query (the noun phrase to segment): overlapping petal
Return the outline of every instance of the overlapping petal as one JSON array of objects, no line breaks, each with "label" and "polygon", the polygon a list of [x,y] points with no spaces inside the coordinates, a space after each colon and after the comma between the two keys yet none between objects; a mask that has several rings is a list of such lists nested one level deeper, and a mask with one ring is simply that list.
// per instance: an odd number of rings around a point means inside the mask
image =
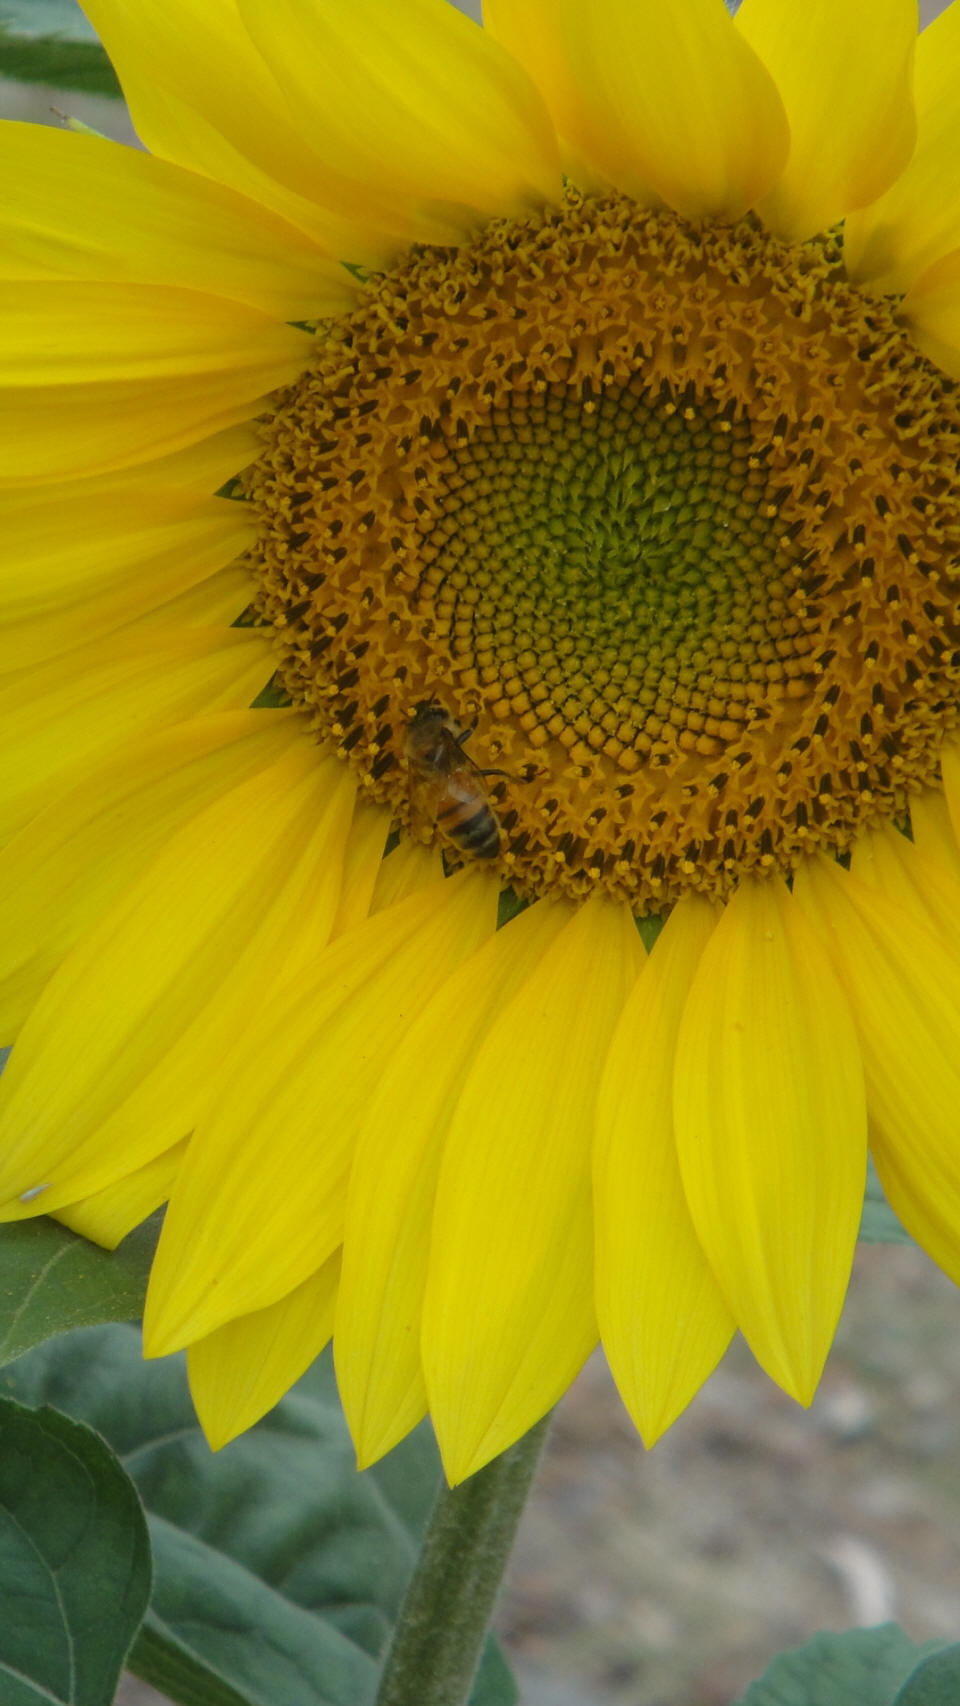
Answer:
[{"label": "overlapping petal", "polygon": [[456,241],[484,216],[522,216],[534,206],[561,198],[559,159],[552,126],[535,84],[494,39],[444,0],[407,0],[401,9],[391,0],[296,0],[237,0],[240,16],[273,73],[307,145],[326,170],[377,190],[387,201],[410,207],[435,241]]},{"label": "overlapping petal", "polygon": [[866,1107],[858,1043],[847,1001],[813,930],[779,878],[739,887],[702,954],[681,1021],[677,1048],[674,1099],[678,1149],[684,1188],[696,1231],[738,1325],[766,1371],[801,1402],[810,1402],[834,1333],[849,1277],[864,1191],[866,1155]]},{"label": "overlapping petal", "polygon": [[249,571],[244,563],[238,561],[217,571],[154,608],[141,614],[131,626],[138,629],[160,627],[202,628],[233,626],[249,608],[251,589]]},{"label": "overlapping petal", "polygon": [[69,285],[61,280],[0,281],[0,377],[16,401],[0,414],[0,485],[100,475],[177,452],[254,416],[264,395],[297,376],[310,356],[307,334],[241,302],[173,286],[122,285],[82,279]]},{"label": "overlapping petal", "polygon": [[52,1217],[79,1234],[111,1250],[167,1200],[186,1151],[188,1139],[184,1138],[147,1162],[119,1178],[109,1185],[57,1210]]},{"label": "overlapping petal", "polygon": [[427,1275],[437,1178],[451,1116],[481,1040],[502,1007],[512,998],[569,920],[569,907],[548,904],[531,907],[489,940],[445,982],[415,1020],[380,1075],[361,1128],[351,1174],[344,1238],[344,1259],[337,1313],[335,1349],[339,1390],[362,1467],[374,1461],[400,1440],[427,1410],[420,1354],[420,1320]]},{"label": "overlapping petal", "polygon": [[960,246],[946,254],[925,271],[911,284],[904,297],[902,311],[911,328],[916,343],[934,364],[954,379],[960,379]]},{"label": "overlapping petal", "polygon": [[442,853],[438,846],[428,848],[404,838],[379,867],[371,901],[371,911],[381,911],[394,906],[423,889],[441,881],[444,875]]},{"label": "overlapping petal", "polygon": [[917,0],[803,0],[744,0],[736,12],[736,27],[770,72],[784,103],[790,127],[790,153],[781,178],[760,203],[760,212],[767,226],[796,242],[832,227],[841,217],[876,200],[905,169],[917,140],[912,95],[913,61],[917,27]]},{"label": "overlapping petal", "polygon": [[5,186],[0,219],[0,278],[7,280],[64,279],[185,288],[243,303],[283,321],[343,312],[353,304],[358,289],[350,274],[299,230],[257,204],[210,180],[146,153],[96,137],[58,131],[50,127],[9,121],[0,126],[0,172]]},{"label": "overlapping petal", "polygon": [[59,794],[0,851],[0,1037],[9,1044],[62,958],[183,824],[223,793],[265,768],[303,740],[301,721],[291,713],[242,711],[190,720],[141,740],[129,740],[102,765],[67,792]]},{"label": "overlapping petal", "polygon": [[[499,153],[501,183],[509,173],[506,157],[512,146],[519,156],[513,173],[522,180],[525,161],[537,153],[536,92],[522,85],[516,69],[495,61],[491,43],[468,44],[466,19],[450,24],[435,0],[427,34],[406,8],[392,58],[389,43],[398,14],[385,6],[366,19],[359,8],[340,8],[332,21],[342,27],[318,67],[315,59],[325,40],[310,27],[325,21],[302,6],[288,19],[272,15],[270,34],[263,34],[255,7],[247,15],[234,0],[213,0],[200,12],[187,0],[90,0],[89,12],[119,73],[138,131],[153,152],[226,183],[312,234],[326,250],[350,261],[382,266],[410,241],[454,241],[464,228],[463,210],[431,208],[430,170],[441,175],[445,141],[471,170],[461,128],[434,133],[432,158],[426,129],[412,151],[425,167],[422,182],[399,170],[392,181],[389,167],[400,133],[390,132],[382,149],[368,150],[377,131],[377,108],[385,93],[371,63],[378,43],[397,80],[386,89],[386,99],[397,101],[404,65],[421,50],[412,72],[417,95],[426,101],[433,77],[435,115],[475,101],[480,132],[493,134],[497,145],[479,165],[481,182]],[[315,73],[310,102],[304,107],[301,80],[310,66]],[[348,125],[342,127],[335,108],[342,98]],[[328,100],[334,108],[329,128],[321,120]],[[215,78],[203,72],[211,63],[219,68]],[[183,55],[183,39],[190,39],[191,54]],[[416,0],[423,13],[431,0]],[[401,126],[403,100],[395,109]]]},{"label": "overlapping petal", "polygon": [[120,79],[138,134],[152,153],[229,186],[307,232],[326,251],[347,260],[377,265],[396,252],[396,235],[414,238],[418,233],[404,228],[402,209],[391,211],[373,184],[342,183],[313,156],[294,123],[283,94],[242,23],[235,0],[136,0],[86,0],[85,9],[103,42]]},{"label": "overlapping petal", "polygon": [[383,866],[383,857],[390,826],[389,813],[383,808],[359,799],[355,808],[350,837],[345,851],[341,897],[331,934],[333,939],[363,922],[374,907],[374,895]]},{"label": "overlapping petal", "polygon": [[[304,362],[295,341],[258,361],[241,358],[236,366],[225,365],[218,371],[183,374],[175,378],[95,380],[18,386],[15,407],[0,412],[0,487],[102,476],[173,456],[184,449],[251,421],[262,409],[269,392],[296,378]],[[274,328],[271,335],[303,341],[303,335],[286,328]]]},{"label": "overlapping petal", "polygon": [[302,1375],[332,1336],[340,1262],[339,1251],[288,1295],[263,1309],[234,1319],[189,1346],[187,1360],[191,1394],[209,1444],[216,1450],[260,1419]]},{"label": "overlapping petal", "polygon": [[69,671],[56,659],[27,671],[7,675],[0,689],[0,712],[6,736],[0,758],[0,843],[49,803],[57,789],[72,786],[85,770],[111,758],[137,734],[147,736],[193,716],[248,706],[270,676],[269,641],[255,630],[173,629],[161,628],[124,631],[72,654]]},{"label": "overlapping petal", "polygon": [[949,741],[944,744],[940,759],[944,794],[949,817],[955,838],[960,844],[960,745],[955,741]]},{"label": "overlapping petal", "polygon": [[173,599],[240,555],[255,535],[249,506],[189,492],[151,489],[129,480],[97,483],[90,490],[66,493],[56,486],[0,489],[0,535],[4,540],[5,567],[0,587],[0,670],[23,668],[98,638]]},{"label": "overlapping petal", "polygon": [[218,1078],[230,1050],[289,976],[294,976],[317,955],[329,936],[339,899],[341,870],[356,787],[350,772],[333,758],[318,763],[312,746],[303,741],[196,812],[65,957],[29,1016],[0,1083],[0,1214],[17,1219],[33,1203],[20,1198],[42,1184],[44,1209],[76,1201],[153,1158],[191,1131],[212,1096],[222,1095]]},{"label": "overlapping petal", "polygon": [[502,1005],[474,1056],[452,1115],[439,1176],[423,1322],[423,1363],[432,1416],[448,1478],[453,1484],[471,1474],[530,1428],[564,1392],[598,1336],[592,1298],[593,1252],[590,1169],[595,1098],[608,1046],[643,953],[628,909],[596,896],[583,905],[546,949],[518,991]]},{"label": "overlapping petal", "polygon": [[789,132],[782,104],[773,82],[753,50],[733,26],[722,0],[684,0],[683,5],[664,5],[655,0],[607,0],[607,4],[588,6],[577,0],[486,0],[484,15],[489,27],[539,82],[559,132],[576,162],[582,160],[599,177],[644,201],[659,197],[679,212],[693,217],[716,214],[733,220],[757,203],[776,181],[788,154]]},{"label": "overlapping petal", "polygon": [[376,1071],[433,992],[494,928],[496,916],[496,886],[470,874],[424,888],[334,941],[253,1032],[243,1050],[230,1063],[229,1080],[195,1134],[168,1211],[148,1294],[145,1331],[149,1354],[158,1354],[206,1335],[232,1318],[269,1306],[301,1284],[341,1243],[349,1169],[359,1126],[373,1090]]},{"label": "overlapping petal", "polygon": [[960,7],[952,3],[921,33],[916,50],[915,95],[919,137],[913,158],[885,194],[863,210],[848,217],[844,231],[844,250],[847,268],[852,278],[882,292],[898,292],[909,288],[932,265],[960,245],[960,193],[957,182],[956,160],[960,141]]},{"label": "overlapping petal", "polygon": [[646,1444],[651,1446],[689,1402],[725,1351],[736,1325],[696,1236],[681,1182],[674,1131],[673,1084],[678,1028],[695,969],[716,925],[716,910],[706,901],[694,897],[672,912],[629,998],[612,1041],[599,1093],[593,1175],[596,1242],[596,1306],[602,1341],[619,1391]]},{"label": "overlapping petal", "polygon": [[910,807],[911,830],[918,850],[928,857],[936,860],[942,871],[949,873],[956,881],[960,882],[960,848],[953,830],[945,797],[940,789],[930,788],[911,798]]},{"label": "overlapping petal", "polygon": [[[172,488],[206,495],[216,491],[245,470],[258,454],[260,443],[254,421],[248,420],[241,424],[225,428],[189,444],[187,448],[154,459],[126,475],[109,474],[104,482],[115,488],[126,482],[149,487]],[[63,482],[64,500],[68,501],[75,494],[80,495],[97,487],[98,480],[82,479],[76,482]]]},{"label": "overlapping petal", "polygon": [[310,346],[302,331],[277,323],[274,317],[242,304],[194,290],[165,286],[129,286],[82,279],[67,285],[61,280],[16,280],[0,282],[0,382],[9,387],[76,386],[123,381],[149,382],[275,368],[278,382],[299,372],[309,356]]},{"label": "overlapping petal", "polygon": [[918,925],[936,932],[941,941],[960,959],[960,883],[955,873],[945,861],[920,850],[891,824],[884,824],[861,835],[853,849],[850,870],[857,879],[875,887],[912,915]]},{"label": "overlapping petal", "polygon": [[827,947],[856,1017],[866,1079],[872,1150],[885,1193],[906,1228],[955,1281],[960,1281],[960,1172],[956,1136],[956,1111],[960,1103],[960,1058],[956,1047],[960,1023],[960,963],[934,931],[919,923],[914,913],[823,857],[807,861],[795,878],[795,895]]},{"label": "overlapping petal", "polygon": [[534,80],[548,107],[560,141],[565,171],[580,183],[588,182],[591,174],[571,142],[578,129],[581,100],[576,66],[572,60],[557,0],[483,0],[483,22],[486,32],[500,43]]}]

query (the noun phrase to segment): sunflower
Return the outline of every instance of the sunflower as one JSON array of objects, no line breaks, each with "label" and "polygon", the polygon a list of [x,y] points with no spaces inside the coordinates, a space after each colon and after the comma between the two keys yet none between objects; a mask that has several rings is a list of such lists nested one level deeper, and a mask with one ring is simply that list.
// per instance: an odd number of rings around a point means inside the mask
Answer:
[{"label": "sunflower", "polygon": [[[148,1356],[186,1347],[194,1402],[215,1447],[264,1414],[329,1339],[361,1465],[386,1452],[430,1410],[452,1482],[473,1472],[547,1412],[601,1337],[626,1407],[650,1444],[690,1401],[739,1327],[769,1375],[803,1403],[813,1395],[849,1280],[869,1143],[891,1205],[936,1262],[960,1281],[960,3],[918,37],[912,0],[745,0],[732,20],[720,0],[486,0],[484,28],[433,0],[87,0],[149,153],[25,124],[4,124],[6,400],[0,497],[7,549],[0,1013],[12,1053],[0,1104],[3,1217],[49,1213],[107,1247],[168,1201],[144,1318]],[[411,728],[437,736],[425,758],[412,752]]]}]

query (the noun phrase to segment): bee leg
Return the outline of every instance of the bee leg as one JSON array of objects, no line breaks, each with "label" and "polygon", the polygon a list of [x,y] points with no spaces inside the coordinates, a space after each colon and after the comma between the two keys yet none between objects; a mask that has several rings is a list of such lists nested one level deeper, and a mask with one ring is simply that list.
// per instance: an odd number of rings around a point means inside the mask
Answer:
[{"label": "bee leg", "polygon": [[478,719],[475,717],[472,723],[460,730],[456,737],[457,745],[464,746],[476,729]]},{"label": "bee leg", "polygon": [[456,859],[446,848],[441,848],[441,860],[444,877],[448,878],[456,873],[462,867],[462,861]]}]

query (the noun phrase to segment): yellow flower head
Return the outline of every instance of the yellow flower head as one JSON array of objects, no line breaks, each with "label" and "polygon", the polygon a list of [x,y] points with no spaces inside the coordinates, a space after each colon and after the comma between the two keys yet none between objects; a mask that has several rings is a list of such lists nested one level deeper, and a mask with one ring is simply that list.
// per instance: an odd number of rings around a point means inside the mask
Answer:
[{"label": "yellow flower head", "polygon": [[815,1388],[843,1299],[858,1225],[868,1136],[888,1196],[907,1228],[960,1280],[960,3],[918,38],[914,0],[745,0],[732,19],[720,0],[486,0],[484,28],[436,0],[88,0],[149,155],[86,136],[3,125],[6,230],[0,260],[8,370],[0,496],[6,540],[0,879],[0,1011],[14,1052],[0,1087],[0,1201],[5,1219],[49,1212],[108,1246],[169,1198],[144,1321],[148,1355],[186,1347],[198,1413],[218,1445],[270,1408],[332,1334],[341,1392],[362,1464],[377,1458],[431,1410],[450,1479],[469,1475],[543,1415],[601,1337],[625,1402],[648,1443],[687,1405],[739,1326],[770,1375],[805,1403]]}]

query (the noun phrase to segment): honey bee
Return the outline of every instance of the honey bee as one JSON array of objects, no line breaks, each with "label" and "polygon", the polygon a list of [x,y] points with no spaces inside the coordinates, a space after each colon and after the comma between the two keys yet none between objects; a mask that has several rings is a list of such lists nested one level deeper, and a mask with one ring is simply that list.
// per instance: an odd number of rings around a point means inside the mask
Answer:
[{"label": "honey bee", "polygon": [[411,806],[414,816],[432,823],[456,851],[478,859],[493,859],[500,853],[501,827],[490,801],[485,776],[505,772],[481,770],[462,749],[472,730],[463,728],[439,705],[431,701],[419,705],[405,732],[404,751],[409,770]]}]

